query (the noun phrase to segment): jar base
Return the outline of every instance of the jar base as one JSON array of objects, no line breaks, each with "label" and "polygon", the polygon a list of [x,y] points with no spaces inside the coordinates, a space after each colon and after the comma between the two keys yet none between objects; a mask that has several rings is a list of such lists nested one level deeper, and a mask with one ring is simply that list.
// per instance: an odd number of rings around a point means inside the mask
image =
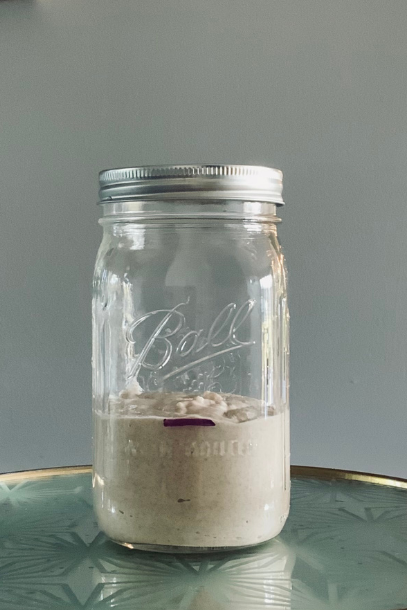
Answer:
[{"label": "jar base", "polygon": [[129,543],[112,539],[109,539],[114,543],[133,550],[137,550],[156,553],[177,554],[210,554],[214,553],[238,551],[260,546],[268,542],[269,540],[263,540],[259,542],[247,545],[236,546],[202,547],[178,546],[135,543]]}]

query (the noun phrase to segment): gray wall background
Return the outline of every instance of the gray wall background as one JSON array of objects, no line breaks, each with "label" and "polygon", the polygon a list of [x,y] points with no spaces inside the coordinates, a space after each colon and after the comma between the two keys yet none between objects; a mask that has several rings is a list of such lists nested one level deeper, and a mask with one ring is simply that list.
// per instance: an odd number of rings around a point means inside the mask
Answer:
[{"label": "gray wall background", "polygon": [[374,471],[407,477],[406,441],[407,351],[407,120],[407,1],[401,0],[175,0],[167,2],[155,0],[3,0],[0,4],[0,304],[1,352],[0,471],[84,463],[91,461],[90,376],[91,339],[90,326],[91,275],[101,232],[97,222],[97,170],[111,166],[182,162],[225,162],[269,164],[284,170],[286,206],[280,233],[288,261],[292,323],[292,463]]}]

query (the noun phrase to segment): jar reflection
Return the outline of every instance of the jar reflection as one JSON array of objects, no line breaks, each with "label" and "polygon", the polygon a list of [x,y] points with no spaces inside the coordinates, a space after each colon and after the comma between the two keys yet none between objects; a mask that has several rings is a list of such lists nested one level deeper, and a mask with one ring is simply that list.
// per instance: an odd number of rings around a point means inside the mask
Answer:
[{"label": "jar reflection", "polygon": [[126,607],[131,602],[134,608],[146,610],[242,610],[257,610],[262,607],[271,607],[275,610],[291,610],[292,574],[295,562],[295,553],[280,540],[276,539],[255,550],[201,556],[195,555],[178,556],[159,554],[149,554],[138,552],[128,552],[112,547],[111,563],[112,571],[98,575],[95,571],[95,585],[102,584],[99,601],[109,601],[112,608]]}]

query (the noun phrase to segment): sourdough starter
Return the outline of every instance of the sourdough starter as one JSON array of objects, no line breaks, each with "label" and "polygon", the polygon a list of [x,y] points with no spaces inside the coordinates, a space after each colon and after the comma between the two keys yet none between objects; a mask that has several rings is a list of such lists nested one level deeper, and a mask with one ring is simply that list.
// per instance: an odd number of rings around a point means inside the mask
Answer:
[{"label": "sourdough starter", "polygon": [[157,547],[168,546],[193,549],[254,545],[277,535],[283,527],[289,508],[288,470],[284,461],[285,413],[278,413],[271,407],[265,411],[260,402],[246,397],[206,392],[201,395],[188,395],[184,393],[140,393],[137,385],[110,399],[110,414],[96,413],[94,480],[94,503],[100,526],[110,538],[118,542],[137,547],[152,545]]}]

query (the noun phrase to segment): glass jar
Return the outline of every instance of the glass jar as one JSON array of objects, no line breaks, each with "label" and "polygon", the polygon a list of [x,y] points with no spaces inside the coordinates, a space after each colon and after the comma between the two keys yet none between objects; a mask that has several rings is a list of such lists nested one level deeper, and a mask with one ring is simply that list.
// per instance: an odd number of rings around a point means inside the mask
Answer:
[{"label": "glass jar", "polygon": [[280,533],[289,511],[288,320],[285,264],[276,233],[276,207],[282,204],[282,174],[276,169],[248,166],[190,165],[107,170],[100,174],[103,239],[98,253],[94,278],[93,331],[94,504],[100,527],[113,540],[131,548],[177,552],[237,548],[258,544]]}]

